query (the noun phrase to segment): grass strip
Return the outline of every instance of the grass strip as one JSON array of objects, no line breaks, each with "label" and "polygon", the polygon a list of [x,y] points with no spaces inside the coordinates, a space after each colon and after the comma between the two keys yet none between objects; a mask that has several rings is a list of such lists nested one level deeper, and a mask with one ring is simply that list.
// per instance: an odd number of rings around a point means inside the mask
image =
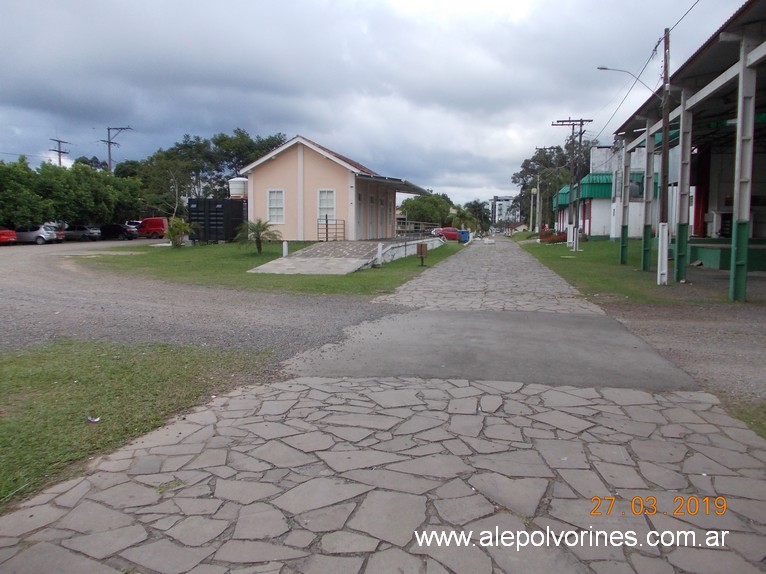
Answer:
[{"label": "grass strip", "polygon": [[[391,293],[399,286],[412,279],[428,267],[435,265],[464,247],[455,242],[450,242],[436,249],[429,250],[425,267],[421,267],[419,258],[412,256],[396,260],[381,267],[363,270],[345,275],[292,275],[247,273],[248,270],[280,257],[282,252],[281,244],[265,244],[262,255],[258,255],[253,249],[234,244],[216,244],[189,246],[176,249],[146,246],[115,248],[115,255],[83,256],[80,260],[95,268],[154,278],[179,283],[229,288],[239,290],[310,294],[355,295],[366,296]],[[294,250],[307,244],[291,243],[289,249]],[[120,250],[137,253],[134,255],[119,255]]]},{"label": "grass strip", "polygon": [[[657,287],[656,272],[642,272],[640,268],[641,240],[630,240],[628,247],[628,259],[626,264],[620,266],[619,259],[620,246],[618,242],[608,241],[589,241],[581,244],[581,251],[575,253],[565,244],[555,244],[525,243],[520,246],[576,288],[587,298],[605,298],[625,302],[651,304],[695,304],[712,301],[717,302],[726,302],[724,296],[712,297],[708,292],[702,298],[692,299],[679,297],[678,291],[686,288],[684,285],[672,282],[665,286]],[[672,275],[672,261],[670,267]]]},{"label": "grass strip", "polygon": [[[211,348],[151,344],[133,345],[61,339],[51,344],[18,351],[0,353],[0,512],[10,502],[33,493],[46,485],[77,472],[88,457],[116,449],[130,440],[163,425],[171,415],[200,403],[205,398],[248,381],[262,370],[267,353],[249,353]],[[88,422],[88,417],[99,418],[99,423]]]}]

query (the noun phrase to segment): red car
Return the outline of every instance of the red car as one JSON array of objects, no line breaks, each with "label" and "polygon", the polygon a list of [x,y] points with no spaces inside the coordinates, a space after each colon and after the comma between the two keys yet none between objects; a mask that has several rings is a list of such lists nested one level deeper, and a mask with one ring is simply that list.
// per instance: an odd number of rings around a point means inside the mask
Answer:
[{"label": "red car", "polygon": [[9,245],[16,244],[17,240],[16,234],[14,230],[10,230],[4,227],[0,226],[0,244],[4,244]]},{"label": "red car", "polygon": [[435,230],[435,235],[440,236],[447,240],[458,240],[459,234],[459,229],[452,227],[446,227],[439,229]]}]

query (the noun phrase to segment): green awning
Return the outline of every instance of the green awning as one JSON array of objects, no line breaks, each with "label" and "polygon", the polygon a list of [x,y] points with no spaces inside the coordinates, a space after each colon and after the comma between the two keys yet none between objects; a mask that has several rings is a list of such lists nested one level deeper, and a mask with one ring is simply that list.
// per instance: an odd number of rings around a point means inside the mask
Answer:
[{"label": "green awning", "polygon": [[569,204],[570,188],[567,184],[567,186],[562,187],[554,198],[555,202],[554,208],[561,208]]},{"label": "green awning", "polygon": [[581,186],[581,190],[580,199],[611,198],[612,194],[612,174],[603,172],[594,172],[587,175],[580,180]]}]

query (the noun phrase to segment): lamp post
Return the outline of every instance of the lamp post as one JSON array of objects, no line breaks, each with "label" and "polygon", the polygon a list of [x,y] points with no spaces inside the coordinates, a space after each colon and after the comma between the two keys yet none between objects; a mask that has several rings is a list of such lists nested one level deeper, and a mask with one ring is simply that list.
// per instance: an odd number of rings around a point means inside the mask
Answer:
[{"label": "lamp post", "polygon": [[[610,68],[605,66],[598,66],[597,69],[604,71],[615,71],[628,74],[653,93],[651,94],[660,101],[662,113],[661,179],[659,193],[658,257],[657,285],[667,285],[668,231],[668,195],[667,190],[669,181],[669,109],[670,105],[669,64],[669,28],[664,30],[664,63],[662,96],[659,95],[636,75],[626,70]],[[642,269],[649,270],[648,254],[650,252],[651,230],[650,226],[645,226],[642,242]],[[627,235],[623,233],[623,241],[626,245],[621,245],[621,250],[627,251]],[[645,190],[645,194],[651,194],[653,190]],[[647,133],[647,141],[651,134]]]},{"label": "lamp post", "polygon": [[625,73],[633,77],[636,81],[640,83],[650,91],[656,97],[662,102],[662,98],[650,87],[637,76],[631,72],[626,70],[621,69],[617,69],[604,66],[598,66],[597,69],[603,71],[612,71]]},{"label": "lamp post", "polygon": [[[534,217],[535,197],[538,191],[536,187],[531,189],[530,204],[530,221],[529,223],[530,231],[535,231],[534,224]],[[538,217],[539,219],[539,212]]]}]

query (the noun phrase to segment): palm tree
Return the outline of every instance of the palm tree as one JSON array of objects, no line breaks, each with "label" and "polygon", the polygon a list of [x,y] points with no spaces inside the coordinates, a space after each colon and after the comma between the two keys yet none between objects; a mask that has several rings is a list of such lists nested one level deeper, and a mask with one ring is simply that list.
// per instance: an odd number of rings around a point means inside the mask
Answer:
[{"label": "palm tree", "polygon": [[477,227],[477,231],[484,231],[488,230],[491,224],[491,217],[489,208],[486,201],[475,200],[465,204],[464,206],[467,211],[471,213],[476,222]]},{"label": "palm tree", "polygon": [[451,216],[451,225],[460,229],[471,228],[475,225],[475,219],[471,213],[463,207],[457,205],[452,208],[454,212]]},{"label": "palm tree", "polygon": [[247,244],[254,243],[258,254],[262,254],[262,247],[263,241],[274,241],[282,239],[279,231],[271,228],[271,223],[257,218],[255,221],[247,221],[241,225],[235,238],[238,243]]}]

